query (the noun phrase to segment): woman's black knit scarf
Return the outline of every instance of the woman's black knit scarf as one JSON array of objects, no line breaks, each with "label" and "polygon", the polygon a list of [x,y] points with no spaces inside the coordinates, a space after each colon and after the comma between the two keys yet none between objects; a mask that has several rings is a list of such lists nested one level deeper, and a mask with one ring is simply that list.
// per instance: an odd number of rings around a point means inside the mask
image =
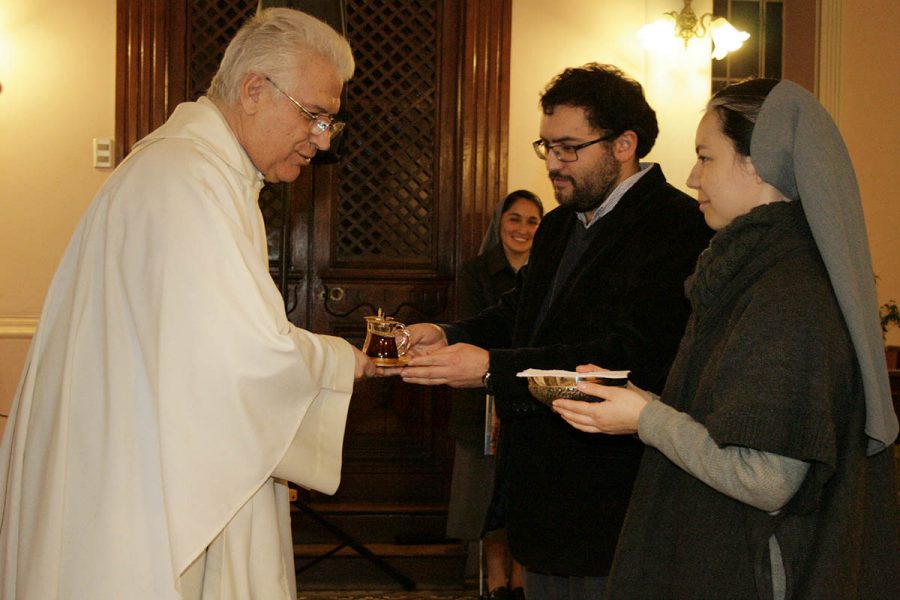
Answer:
[{"label": "woman's black knit scarf", "polygon": [[735,219],[712,238],[710,245],[699,257],[695,271],[685,282],[685,291],[695,313],[701,313],[716,301],[726,287],[750,261],[751,255],[764,251],[763,242],[779,224],[791,224],[798,216],[802,219],[802,210],[799,202],[775,202],[757,207],[746,214]]}]

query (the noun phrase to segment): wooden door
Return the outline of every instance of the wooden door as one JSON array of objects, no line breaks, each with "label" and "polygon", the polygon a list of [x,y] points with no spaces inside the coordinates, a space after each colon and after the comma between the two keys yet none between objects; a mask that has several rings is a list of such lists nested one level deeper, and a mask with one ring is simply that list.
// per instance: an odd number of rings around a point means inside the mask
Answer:
[{"label": "wooden door", "polygon": [[[313,238],[329,242],[310,246],[309,328],[342,336],[361,346],[365,332],[363,316],[374,314],[378,308],[404,322],[451,320],[451,301],[455,252],[456,220],[455,90],[457,81],[459,15],[453,3],[425,2],[374,3],[361,0],[347,0],[347,33],[357,51],[358,74],[347,86],[346,103],[349,120],[340,163],[312,173]],[[397,379],[365,381],[355,390],[346,438],[343,484],[335,500],[431,503],[446,499],[453,449],[447,434],[447,392],[404,384]]]},{"label": "wooden door", "polygon": [[[290,321],[309,330],[343,337],[360,346],[364,335],[364,318],[379,308],[405,322],[444,321],[453,317],[453,285],[456,266],[475,252],[495,202],[505,193],[510,0],[345,0],[345,28],[357,61],[357,73],[346,88],[342,110],[348,120],[337,162],[309,167],[294,184],[265,186],[260,201],[267,227],[271,272],[283,294]],[[117,75],[117,158],[121,158],[133,143],[161,124],[179,102],[203,94],[229,39],[256,8],[255,0],[119,0]],[[346,435],[342,486],[334,498],[314,497],[319,502],[440,503],[446,501],[453,450],[446,431],[448,407],[446,390],[408,386],[395,378],[361,382],[354,391]],[[329,2],[280,1],[274,3],[310,9]]]}]

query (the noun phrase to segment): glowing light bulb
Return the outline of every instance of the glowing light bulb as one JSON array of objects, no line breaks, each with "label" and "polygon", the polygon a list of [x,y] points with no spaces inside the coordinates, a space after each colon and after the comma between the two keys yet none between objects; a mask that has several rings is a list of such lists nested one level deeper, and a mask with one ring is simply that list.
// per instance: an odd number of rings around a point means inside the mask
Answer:
[{"label": "glowing light bulb", "polygon": [[724,18],[718,18],[713,20],[710,26],[710,33],[713,43],[713,47],[712,58],[719,60],[723,59],[728,53],[739,49],[743,44],[750,37],[749,33],[740,31],[735,28]]},{"label": "glowing light bulb", "polygon": [[675,21],[672,17],[664,16],[651,23],[644,26],[638,31],[638,37],[644,47],[649,51],[654,51],[667,49],[675,38]]}]

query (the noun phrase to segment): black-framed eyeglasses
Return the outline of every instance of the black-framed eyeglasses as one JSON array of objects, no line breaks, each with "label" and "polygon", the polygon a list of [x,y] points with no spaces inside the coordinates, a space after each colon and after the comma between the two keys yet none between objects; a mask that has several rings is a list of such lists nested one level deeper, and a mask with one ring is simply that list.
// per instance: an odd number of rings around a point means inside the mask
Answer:
[{"label": "black-framed eyeglasses", "polygon": [[334,116],[326,113],[314,113],[308,109],[277,85],[268,75],[264,78],[278,91],[294,104],[299,111],[310,121],[310,133],[316,135],[320,135],[330,131],[331,138],[335,138],[344,128],[346,124],[344,122],[335,120]]},{"label": "black-framed eyeglasses", "polygon": [[611,133],[602,137],[579,144],[573,145],[563,143],[557,144],[549,144],[546,140],[540,139],[534,141],[532,145],[536,155],[542,160],[546,160],[550,151],[552,151],[556,159],[562,162],[574,162],[578,160],[577,151],[601,142],[609,141],[616,138],[620,134]]}]

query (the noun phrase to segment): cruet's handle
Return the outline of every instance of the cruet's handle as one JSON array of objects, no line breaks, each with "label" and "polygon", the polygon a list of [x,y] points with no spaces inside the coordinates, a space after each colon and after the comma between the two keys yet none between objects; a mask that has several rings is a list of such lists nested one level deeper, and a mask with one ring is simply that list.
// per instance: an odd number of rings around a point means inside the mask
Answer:
[{"label": "cruet's handle", "polygon": [[398,357],[403,356],[407,353],[410,345],[410,335],[409,333],[402,324],[398,324],[394,332],[394,336],[397,346],[397,351]]}]

